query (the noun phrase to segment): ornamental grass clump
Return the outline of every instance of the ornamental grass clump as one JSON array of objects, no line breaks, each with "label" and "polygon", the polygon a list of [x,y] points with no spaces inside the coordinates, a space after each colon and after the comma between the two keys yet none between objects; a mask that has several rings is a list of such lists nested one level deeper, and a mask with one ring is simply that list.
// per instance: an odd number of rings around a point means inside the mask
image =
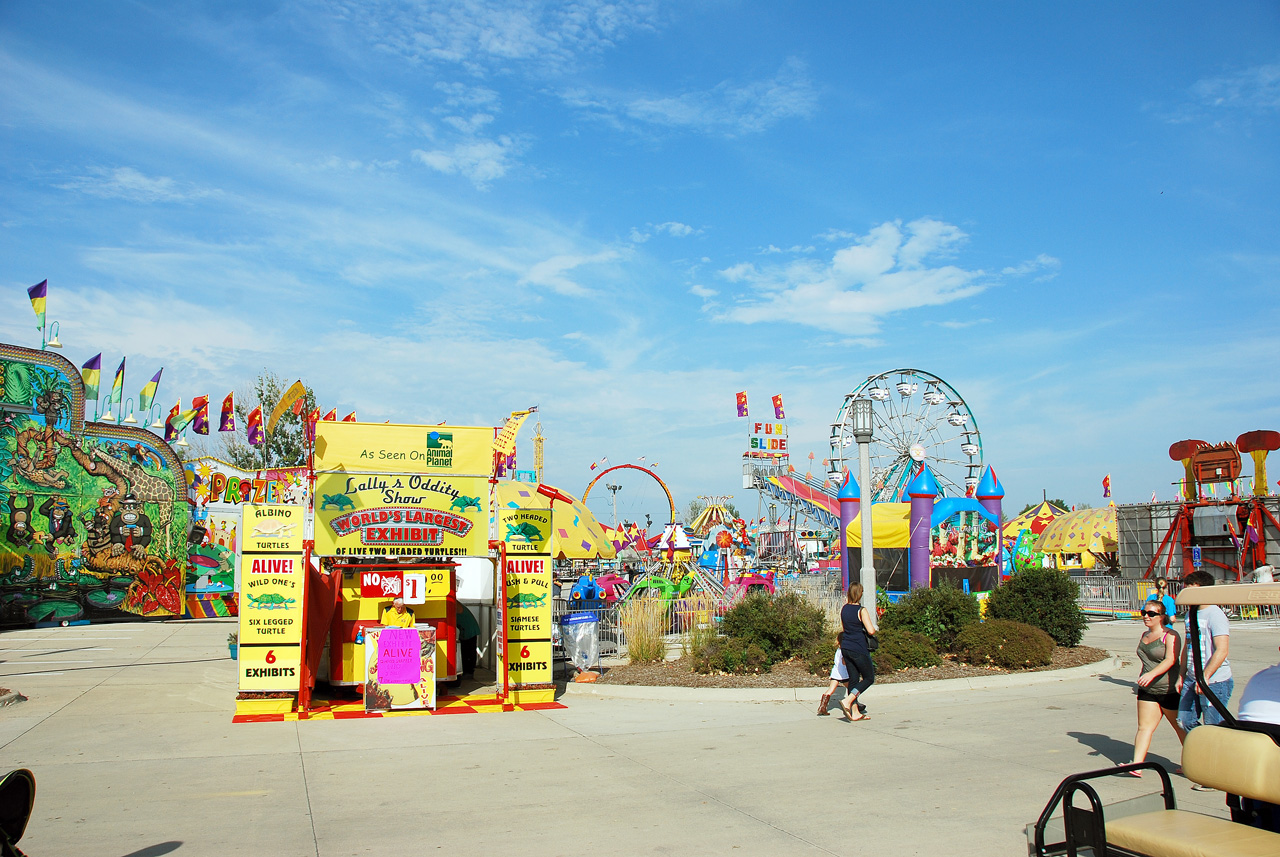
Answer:
[{"label": "ornamental grass clump", "polygon": [[943,583],[937,587],[913,589],[885,610],[879,622],[881,628],[906,630],[921,634],[933,641],[938,649],[947,650],[958,634],[967,627],[979,621],[980,609],[977,599],[948,583]]},{"label": "ornamental grass clump", "polygon": [[969,626],[957,636],[951,649],[962,662],[980,666],[993,666],[1005,669],[1020,669],[1050,665],[1054,648],[1054,640],[1042,630],[1025,623],[1000,619],[988,619],[987,621]]},{"label": "ornamental grass clump", "polygon": [[626,641],[628,657],[631,663],[645,663],[660,662],[665,659],[666,651],[665,635],[668,623],[668,604],[663,599],[639,597],[625,601],[619,608],[619,620]]},{"label": "ornamental grass clump", "polygon": [[1059,646],[1072,647],[1080,645],[1087,622],[1077,602],[1079,586],[1067,573],[1057,569],[1031,568],[1016,573],[989,593],[986,604],[986,614],[989,619],[1003,619],[1026,623],[1045,631]]}]

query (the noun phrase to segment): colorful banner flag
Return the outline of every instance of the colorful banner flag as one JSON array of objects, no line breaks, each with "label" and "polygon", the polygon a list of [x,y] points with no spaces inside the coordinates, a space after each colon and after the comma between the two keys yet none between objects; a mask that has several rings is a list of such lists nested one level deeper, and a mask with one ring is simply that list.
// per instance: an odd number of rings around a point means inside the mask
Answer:
[{"label": "colorful banner flag", "polygon": [[221,407],[220,422],[219,432],[233,432],[236,430],[234,406],[234,393],[232,392],[225,397]]},{"label": "colorful banner flag", "polygon": [[598,463],[593,461],[589,466],[589,470],[593,471],[597,469],[598,465]]},{"label": "colorful banner flag", "polygon": [[783,399],[781,394],[777,394],[772,397],[772,401],[775,413],[775,418],[779,420],[785,419],[785,414],[783,404]]},{"label": "colorful banner flag", "polygon": [[747,393],[744,391],[736,393],[737,415],[739,418],[748,416],[748,408]]},{"label": "colorful banner flag", "polygon": [[249,445],[260,446],[265,443],[265,433],[263,427],[262,407],[256,407],[247,415],[247,437]]},{"label": "colorful banner flag", "polygon": [[109,410],[112,403],[120,407],[123,400],[123,390],[126,358],[122,357],[122,360],[115,374],[112,386],[111,395],[109,402]]},{"label": "colorful banner flag", "polygon": [[[274,408],[267,422],[266,428],[268,432],[273,431],[277,422],[283,414],[306,396],[306,389],[301,381],[296,381],[286,391]],[[299,408],[295,413],[301,413]]]},{"label": "colorful banner flag", "polygon": [[331,409],[322,419],[325,421],[337,421],[336,409]]},{"label": "colorful banner flag", "polygon": [[1108,474],[1102,479],[1103,498],[1111,498],[1111,481],[1110,474]]},{"label": "colorful banner flag", "polygon": [[100,353],[88,361],[82,366],[82,379],[84,384],[86,401],[96,401],[99,396],[99,389],[101,370],[101,362],[102,354]]},{"label": "colorful banner flag", "polygon": [[[178,413],[172,420],[172,424],[176,433],[181,434],[197,418],[199,411],[199,407],[195,407]],[[195,405],[197,400],[193,400],[193,405]],[[207,404],[207,397],[202,397],[205,398]],[[207,423],[206,425],[206,434],[207,432]]]},{"label": "colorful banner flag", "polygon": [[142,389],[139,394],[139,401],[138,408],[140,412],[145,413],[149,412],[154,403],[163,370],[162,367]]},{"label": "colorful banner flag", "polygon": [[346,416],[341,420],[344,422],[357,422],[356,412],[353,411]]},{"label": "colorful banner flag", "polygon": [[171,410],[166,419],[164,430],[164,440],[168,443],[175,441],[178,436],[178,432],[174,426],[175,421],[180,413],[181,405],[180,400]]},{"label": "colorful banner flag", "polygon": [[193,433],[200,435],[207,435],[209,426],[208,417],[208,405],[209,399],[208,395],[193,397],[192,403],[193,419]]},{"label": "colorful banner flag", "polygon": [[35,285],[28,288],[27,292],[33,308],[38,320],[38,329],[44,330],[46,322],[46,313],[47,279]]},{"label": "colorful banner flag", "polygon": [[1157,495],[1155,491],[1153,491],[1150,501],[1152,503],[1156,503],[1157,501]]}]

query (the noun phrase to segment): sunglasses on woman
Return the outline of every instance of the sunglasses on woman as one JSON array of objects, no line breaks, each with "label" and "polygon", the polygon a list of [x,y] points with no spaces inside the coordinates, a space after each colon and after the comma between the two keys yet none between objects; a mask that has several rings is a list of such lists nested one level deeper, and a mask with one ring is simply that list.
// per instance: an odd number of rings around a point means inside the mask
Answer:
[{"label": "sunglasses on woman", "polygon": [[1164,615],[1157,611],[1145,611],[1145,610],[1140,613],[1145,617],[1158,617]]}]

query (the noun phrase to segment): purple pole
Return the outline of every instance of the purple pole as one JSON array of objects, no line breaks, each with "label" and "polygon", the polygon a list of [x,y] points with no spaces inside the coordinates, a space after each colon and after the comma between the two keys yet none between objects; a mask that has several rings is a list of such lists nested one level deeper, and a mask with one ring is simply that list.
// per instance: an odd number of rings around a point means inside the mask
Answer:
[{"label": "purple pole", "polygon": [[846,471],[845,478],[838,495],[840,507],[840,528],[841,568],[843,590],[847,591],[850,584],[850,553],[848,541],[848,530],[859,516],[860,502],[860,490],[857,482],[850,473]]},{"label": "purple pole", "polygon": [[1006,575],[1003,564],[1003,540],[1002,499],[1006,495],[992,467],[988,467],[984,476],[977,486],[975,493],[979,503],[997,520],[997,538],[995,546],[997,569],[998,573],[997,582]]},{"label": "purple pole", "polygon": [[931,586],[931,565],[930,548],[931,518],[938,491],[937,484],[925,465],[907,487],[906,492],[910,498],[910,522],[909,561],[910,585],[912,589]]}]

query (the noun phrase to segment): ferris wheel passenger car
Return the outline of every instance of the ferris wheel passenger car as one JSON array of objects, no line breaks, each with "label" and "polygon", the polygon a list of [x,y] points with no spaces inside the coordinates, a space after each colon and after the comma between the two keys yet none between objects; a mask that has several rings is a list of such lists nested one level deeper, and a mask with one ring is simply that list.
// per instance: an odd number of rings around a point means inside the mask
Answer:
[{"label": "ferris wheel passenger car", "polygon": [[[1103,857],[1261,857],[1280,854],[1280,832],[1257,826],[1259,815],[1250,811],[1249,801],[1280,806],[1280,724],[1238,721],[1202,679],[1204,661],[1195,607],[1207,605],[1280,605],[1280,583],[1187,587],[1176,598],[1179,611],[1188,609],[1190,656],[1195,657],[1197,680],[1207,703],[1213,705],[1225,719],[1219,726],[1200,726],[1186,735],[1181,764],[1188,780],[1226,793],[1230,820],[1178,808],[1169,773],[1156,762],[1143,762],[1072,775],[1061,782],[1036,823],[1027,827],[1029,853],[1038,857],[1085,854]],[[1159,793],[1105,806],[1088,781],[1144,769],[1156,771],[1163,787]],[[1075,806],[1077,797],[1085,798],[1085,805]]]}]

